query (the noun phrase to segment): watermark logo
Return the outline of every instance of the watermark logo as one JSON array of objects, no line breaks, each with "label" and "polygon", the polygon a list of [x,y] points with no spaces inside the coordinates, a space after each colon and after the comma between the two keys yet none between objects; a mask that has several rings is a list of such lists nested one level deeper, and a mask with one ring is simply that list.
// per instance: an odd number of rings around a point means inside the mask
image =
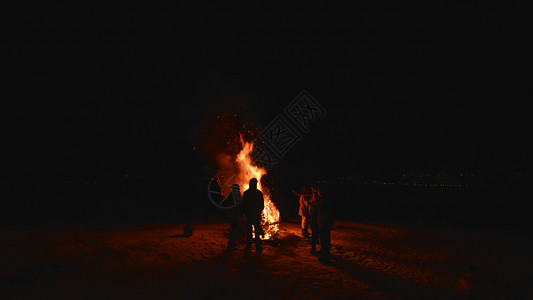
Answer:
[{"label": "watermark logo", "polygon": [[270,170],[296,143],[302,139],[303,135],[308,133],[310,123],[323,118],[326,116],[326,110],[307,91],[303,90],[285,107],[284,114],[280,114],[262,131],[254,145],[254,149],[252,153],[252,157],[260,167]]},{"label": "watermark logo", "polygon": [[299,134],[285,119],[278,115],[262,132],[260,135],[260,139],[262,139],[274,152],[278,157],[282,157],[302,138]]},{"label": "watermark logo", "polygon": [[310,121],[315,121],[320,118],[324,118],[326,114],[326,110],[306,91],[304,89],[285,109],[286,114],[307,134],[309,130],[309,125]]},{"label": "watermark logo", "polygon": [[271,151],[268,151],[261,139],[259,139],[254,143],[254,147],[252,151],[251,156],[255,161],[258,166],[267,170],[271,169],[273,165],[279,162],[279,161],[278,157],[273,155]]}]

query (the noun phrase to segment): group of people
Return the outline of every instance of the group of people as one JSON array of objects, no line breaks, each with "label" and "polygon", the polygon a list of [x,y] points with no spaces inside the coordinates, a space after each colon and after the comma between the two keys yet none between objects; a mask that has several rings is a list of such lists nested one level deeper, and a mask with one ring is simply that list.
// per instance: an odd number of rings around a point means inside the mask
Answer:
[{"label": "group of people", "polygon": [[[239,219],[244,216],[246,228],[246,252],[251,252],[252,243],[254,242],[256,252],[262,252],[261,240],[260,237],[264,234],[261,225],[261,215],[264,208],[264,197],[262,192],[257,187],[258,180],[255,177],[249,180],[249,189],[244,192],[241,199],[240,187],[237,183],[231,186],[232,191],[224,201],[224,204],[228,207],[227,212],[227,216],[230,222],[229,239],[227,247],[227,251],[235,250],[239,233]],[[255,238],[252,237],[255,231]]]},{"label": "group of people", "polygon": [[[231,251],[236,248],[239,231],[239,222],[244,217],[245,221],[246,239],[246,252],[251,252],[252,243],[255,247],[256,252],[261,252],[262,248],[261,243],[261,237],[264,233],[261,226],[261,222],[262,212],[264,208],[264,195],[257,187],[258,182],[256,178],[252,178],[249,182],[249,189],[243,192],[241,199],[240,187],[237,183],[231,186],[232,190],[222,203],[227,207],[226,214],[230,223],[229,234],[229,240],[227,246],[227,251]],[[310,239],[311,249],[311,254],[316,254],[317,250],[316,245],[320,243],[320,251],[319,260],[325,263],[329,263],[330,259],[331,241],[330,234],[333,224],[333,220],[329,203],[322,195],[316,185],[309,188],[304,187],[301,193],[292,190],[294,194],[298,196],[300,205],[299,210],[299,214],[302,218],[301,227],[303,239]],[[309,227],[311,227],[311,236],[309,236]]]},{"label": "group of people", "polygon": [[301,223],[302,237],[305,239],[309,239],[309,227],[311,227],[311,236],[310,241],[312,254],[317,254],[316,245],[320,242],[320,250],[319,261],[329,264],[331,255],[331,239],[330,234],[333,223],[333,218],[329,201],[323,197],[317,186],[312,186],[309,188],[304,187],[301,193],[292,190],[295,195],[299,197],[299,214],[301,217]]}]

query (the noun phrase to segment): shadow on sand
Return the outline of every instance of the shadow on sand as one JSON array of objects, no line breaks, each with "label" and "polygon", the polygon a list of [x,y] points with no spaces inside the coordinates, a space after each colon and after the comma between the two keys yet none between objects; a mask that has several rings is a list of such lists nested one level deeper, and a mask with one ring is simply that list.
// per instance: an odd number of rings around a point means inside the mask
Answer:
[{"label": "shadow on sand", "polygon": [[166,236],[169,238],[187,238],[193,236],[189,234],[177,234],[179,235]]},{"label": "shadow on sand", "polygon": [[396,276],[389,275],[365,268],[342,257],[337,255],[332,255],[329,265],[347,273],[356,279],[367,283],[383,290],[393,295],[408,299],[413,298],[422,299],[447,299],[458,296],[444,290],[436,290],[404,279]]}]

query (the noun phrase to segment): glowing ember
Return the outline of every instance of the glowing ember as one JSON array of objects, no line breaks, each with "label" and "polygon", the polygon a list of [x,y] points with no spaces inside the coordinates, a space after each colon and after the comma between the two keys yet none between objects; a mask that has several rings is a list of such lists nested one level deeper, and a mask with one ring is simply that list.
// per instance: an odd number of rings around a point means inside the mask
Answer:
[{"label": "glowing ember", "polygon": [[264,209],[262,215],[262,220],[261,224],[264,231],[264,235],[261,239],[269,239],[279,231],[278,224],[280,217],[279,211],[271,200],[271,196],[269,191],[261,185],[261,177],[266,174],[266,170],[257,166],[253,165],[252,160],[250,155],[253,149],[253,142],[245,142],[241,136],[241,141],[243,148],[237,156],[236,160],[239,171],[238,174],[237,182],[235,182],[241,186],[241,191],[246,191],[249,187],[249,180],[255,177],[258,181],[258,189],[262,191],[264,195]]}]

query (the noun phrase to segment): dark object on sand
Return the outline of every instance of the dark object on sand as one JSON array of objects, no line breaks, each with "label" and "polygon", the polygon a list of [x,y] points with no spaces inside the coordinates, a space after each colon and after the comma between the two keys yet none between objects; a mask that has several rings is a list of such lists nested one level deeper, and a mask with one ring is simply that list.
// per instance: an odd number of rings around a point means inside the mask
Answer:
[{"label": "dark object on sand", "polygon": [[194,229],[191,224],[186,224],[183,229],[183,236],[185,237],[189,237],[193,235],[194,231]]}]

